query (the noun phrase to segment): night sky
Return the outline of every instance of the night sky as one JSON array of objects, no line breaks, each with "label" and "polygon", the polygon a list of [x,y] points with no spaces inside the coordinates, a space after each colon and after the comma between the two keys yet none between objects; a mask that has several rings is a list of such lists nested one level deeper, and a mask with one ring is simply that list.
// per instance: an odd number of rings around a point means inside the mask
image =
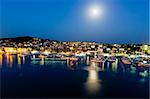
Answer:
[{"label": "night sky", "polygon": [[[1,20],[1,37],[6,37],[31,36],[55,40],[68,41],[93,41],[105,43],[149,43],[149,0],[1,0]],[[102,10],[102,14],[95,18],[90,18],[87,14],[87,10],[93,5],[98,5]]]}]

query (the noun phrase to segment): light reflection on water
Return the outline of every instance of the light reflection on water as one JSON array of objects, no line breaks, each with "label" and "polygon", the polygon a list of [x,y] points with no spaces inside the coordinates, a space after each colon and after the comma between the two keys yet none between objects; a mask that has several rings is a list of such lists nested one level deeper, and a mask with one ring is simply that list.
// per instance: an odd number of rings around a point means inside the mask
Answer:
[{"label": "light reflection on water", "polygon": [[88,66],[90,64],[90,60],[89,56],[87,56],[86,63]]},{"label": "light reflection on water", "polygon": [[8,66],[9,64],[9,54],[6,54],[6,60]]},{"label": "light reflection on water", "polygon": [[1,53],[0,55],[0,68],[2,68],[3,61],[3,57]]},{"label": "light reflection on water", "polygon": [[98,69],[98,64],[97,64],[94,62],[92,62],[90,66],[89,66],[87,70],[88,70],[88,75],[87,80],[85,84],[85,88],[87,92],[88,95],[93,96],[97,95],[97,94],[100,90],[101,85],[100,80],[98,74],[99,70]]},{"label": "light reflection on water", "polygon": [[[84,86],[84,88],[86,92],[89,96],[95,96],[99,94],[101,92],[103,85],[102,86],[103,79],[100,79],[101,76],[99,72],[107,72],[108,69],[112,71],[114,73],[118,73],[119,70],[117,69],[121,68],[122,71],[120,72],[124,72],[124,74],[128,73],[134,75],[138,74],[138,82],[143,83],[147,82],[148,79],[147,79],[149,75],[149,71],[146,72],[142,71],[139,72],[137,68],[132,66],[129,67],[131,68],[125,69],[127,67],[120,65],[119,66],[119,61],[117,60],[114,62],[113,63],[109,62],[102,62],[100,63],[90,62],[90,58],[86,58],[85,62],[86,64],[86,66],[84,66],[78,71],[82,71],[86,70],[87,72],[86,81],[83,82]],[[16,66],[17,64],[19,71],[19,76],[21,76],[25,73],[22,72],[21,66],[27,66],[26,63],[29,63],[29,66],[34,66],[34,65],[38,67],[39,66],[43,67],[47,69],[46,66],[56,67],[63,66],[63,68],[68,68],[70,70],[76,70],[77,67],[81,66],[81,64],[77,62],[78,63],[72,63],[72,65],[71,66],[69,61],[44,61],[44,59],[43,59],[40,61],[32,61],[27,60],[26,56],[16,55],[10,55],[6,54],[8,55],[0,55],[0,65],[2,69],[3,67],[1,66],[3,66],[11,68]],[[6,66],[2,64],[6,64],[8,66]],[[83,58],[82,61],[83,62],[84,62]],[[141,73],[141,77],[140,75]]]},{"label": "light reflection on water", "polygon": [[44,65],[44,58],[43,56],[41,62],[40,60],[40,65]]},{"label": "light reflection on water", "polygon": [[10,55],[8,61],[9,59],[9,67],[12,68],[13,64],[13,57],[14,56]]},{"label": "light reflection on water", "polygon": [[42,60],[38,61],[33,60],[35,61],[31,61],[31,64],[36,65],[50,65],[59,63],[60,64],[65,64],[67,62],[63,61],[46,61]]},{"label": "light reflection on water", "polygon": [[130,69],[131,69],[130,72],[131,74],[135,74],[136,72],[136,67],[131,66]]},{"label": "light reflection on water", "polygon": [[22,57],[23,61],[23,64],[25,64],[25,56]]},{"label": "light reflection on water", "polygon": [[21,65],[21,58],[19,54],[18,53],[17,58],[18,65]]},{"label": "light reflection on water", "polygon": [[5,63],[6,61],[7,66],[10,68],[12,68],[13,67],[14,59],[15,58],[14,55],[5,54],[4,56],[2,55],[0,55],[1,59],[1,65],[2,67],[4,63],[3,62],[3,58]]},{"label": "light reflection on water", "polygon": [[[137,73],[137,70],[139,70],[135,67],[131,65],[130,68],[126,69],[126,66],[122,66],[118,67],[119,66],[119,62],[117,58],[115,62],[106,62],[102,61],[101,63],[91,62],[89,57],[87,57],[85,61],[87,66],[88,65],[90,64],[90,66],[88,66],[84,67],[85,70],[89,70],[89,72],[91,68],[94,68],[96,70],[105,71],[103,70],[111,69],[111,71],[116,72],[119,70],[117,69],[121,67],[123,72],[125,72],[129,71],[129,73],[133,74]],[[5,55],[1,54],[0,55],[0,67],[1,69],[3,65],[6,61],[7,66],[10,68],[12,68],[14,63],[15,66],[16,64],[19,66],[17,67],[19,67],[24,64],[26,63],[26,56],[20,54],[16,55],[4,54]],[[66,64],[66,65],[70,70],[74,70],[78,65],[81,65],[77,62],[63,61],[47,61],[43,59],[45,58],[43,58],[39,61],[32,61],[30,60],[30,63],[29,61],[28,59],[28,63],[34,64],[32,65],[47,65],[58,64],[56,63],[61,64]],[[144,74],[144,71],[140,71],[142,72],[138,72],[139,74],[143,72]],[[17,64],[15,61],[13,60],[17,59]],[[83,63],[84,61],[84,59],[80,59],[82,60]],[[149,74],[149,70],[147,74],[148,76]]]},{"label": "light reflection on water", "polygon": [[117,72],[118,66],[118,59],[116,59],[116,61],[112,63],[112,71]]},{"label": "light reflection on water", "polygon": [[18,68],[21,69],[21,58],[19,53],[17,56],[17,60]]}]

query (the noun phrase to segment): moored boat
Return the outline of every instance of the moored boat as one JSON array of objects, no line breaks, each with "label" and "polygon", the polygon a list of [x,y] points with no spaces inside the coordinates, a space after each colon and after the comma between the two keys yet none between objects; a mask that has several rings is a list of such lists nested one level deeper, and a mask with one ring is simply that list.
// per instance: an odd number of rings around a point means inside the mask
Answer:
[{"label": "moored boat", "polygon": [[102,62],[102,59],[97,58],[93,58],[92,60],[91,58],[91,62]]},{"label": "moored boat", "polygon": [[145,58],[137,57],[139,58],[135,58],[133,62],[134,65],[140,67],[150,67],[150,63],[149,59]]},{"label": "moored boat", "polygon": [[138,62],[137,66],[142,67],[150,67],[150,63],[144,62]]},{"label": "moored boat", "polygon": [[121,58],[122,63],[126,65],[131,65],[132,64],[131,60],[125,57]]},{"label": "moored boat", "polygon": [[110,57],[108,57],[107,60],[109,62],[115,62],[116,61],[116,57],[112,56]]}]

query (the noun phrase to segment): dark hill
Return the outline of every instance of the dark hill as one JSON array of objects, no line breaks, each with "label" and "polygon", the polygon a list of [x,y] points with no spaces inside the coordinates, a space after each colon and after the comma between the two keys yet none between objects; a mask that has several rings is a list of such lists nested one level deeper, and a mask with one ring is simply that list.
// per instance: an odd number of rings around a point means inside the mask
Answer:
[{"label": "dark hill", "polygon": [[[0,40],[9,40],[9,42],[13,42],[20,43],[27,42],[33,40],[34,40],[35,37],[25,36],[24,37],[20,37],[12,38],[1,38]],[[52,42],[50,41],[54,41],[58,42],[59,41],[53,40],[45,39],[37,38],[43,42],[48,41]]]}]

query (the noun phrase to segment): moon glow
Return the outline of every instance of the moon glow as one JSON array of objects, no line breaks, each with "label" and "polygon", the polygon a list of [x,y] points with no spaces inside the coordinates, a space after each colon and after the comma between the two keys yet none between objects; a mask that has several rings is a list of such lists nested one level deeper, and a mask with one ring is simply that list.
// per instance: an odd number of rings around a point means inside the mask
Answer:
[{"label": "moon glow", "polygon": [[93,5],[89,7],[88,12],[88,16],[91,18],[95,18],[93,19],[101,17],[102,13],[102,8],[100,6],[96,5]]}]

